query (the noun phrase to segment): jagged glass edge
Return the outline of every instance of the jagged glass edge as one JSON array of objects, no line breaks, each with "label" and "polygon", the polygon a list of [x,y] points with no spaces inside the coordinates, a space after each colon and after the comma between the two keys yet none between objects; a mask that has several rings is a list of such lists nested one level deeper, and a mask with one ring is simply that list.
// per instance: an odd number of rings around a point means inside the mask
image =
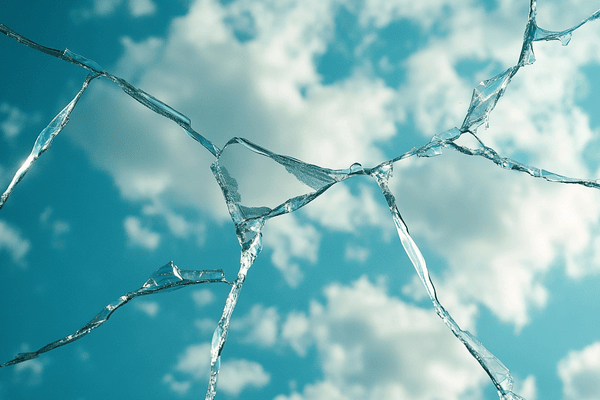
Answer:
[{"label": "jagged glass edge", "polygon": [[96,316],[85,325],[73,333],[51,343],[33,352],[20,353],[13,359],[5,363],[0,365],[0,367],[4,367],[37,358],[41,354],[70,343],[81,338],[100,326],[118,309],[137,297],[154,294],[165,291],[170,291],[191,285],[210,283],[230,283],[226,281],[223,270],[181,270],[171,261],[154,272],[144,284],[137,290],[124,294],[114,301],[105,306]]}]

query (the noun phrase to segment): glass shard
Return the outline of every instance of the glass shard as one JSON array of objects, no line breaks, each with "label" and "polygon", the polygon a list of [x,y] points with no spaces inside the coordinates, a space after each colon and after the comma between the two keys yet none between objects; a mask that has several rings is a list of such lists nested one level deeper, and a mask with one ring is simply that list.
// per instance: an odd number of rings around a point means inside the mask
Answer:
[{"label": "glass shard", "polygon": [[119,308],[135,298],[141,296],[178,289],[186,286],[207,283],[230,283],[226,281],[222,270],[185,271],[178,268],[173,262],[172,261],[155,271],[145,283],[138,290],[127,293],[109,304],[88,323],[73,333],[64,337],[45,346],[34,352],[21,353],[15,358],[5,363],[0,365],[0,367],[4,367],[36,358],[41,354],[70,343],[86,335],[107,321],[112,314]]},{"label": "glass shard", "polygon": [[99,75],[88,75],[85,80],[82,87],[71,102],[58,114],[57,114],[49,124],[39,135],[34,144],[30,154],[17,171],[14,176],[8,187],[0,197],[0,209],[4,206],[10,195],[16,186],[23,178],[34,162],[38,159],[41,154],[49,149],[53,140],[67,124],[69,120],[69,116],[91,81]]},{"label": "glass shard", "polygon": [[461,128],[461,132],[475,132],[479,126],[485,123],[487,125],[489,115],[496,105],[498,101],[503,94],[511,79],[517,72],[519,67],[515,66],[508,69],[502,73],[490,79],[483,81],[474,89],[470,105],[466,116]]}]

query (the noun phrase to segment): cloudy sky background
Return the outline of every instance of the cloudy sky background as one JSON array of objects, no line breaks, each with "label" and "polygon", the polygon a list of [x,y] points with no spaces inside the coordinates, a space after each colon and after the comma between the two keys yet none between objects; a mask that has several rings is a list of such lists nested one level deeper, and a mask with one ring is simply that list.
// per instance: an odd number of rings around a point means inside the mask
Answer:
[{"label": "cloudy sky background", "polygon": [[[474,86],[517,63],[528,10],[527,0],[342,1],[76,0],[44,4],[0,0],[0,22],[41,44],[82,54],[191,117],[193,127],[221,148],[229,138],[240,135],[273,151],[325,167],[346,168],[356,161],[370,167],[427,142],[432,135],[462,124]],[[232,281],[238,268],[239,246],[220,191],[209,169],[214,157],[175,124],[145,109],[108,81],[95,80],[84,95],[69,124],[17,188],[0,214],[0,362],[5,362],[21,351],[31,351],[77,330],[116,297],[138,288],[154,270],[172,260],[182,269],[222,269]],[[249,272],[223,354],[218,398],[297,400],[404,399],[492,399],[498,397],[482,370],[436,315],[395,234],[393,222],[375,182],[359,176],[334,187],[299,212],[269,221],[264,230],[264,251]],[[600,340],[596,294],[600,281],[600,193],[591,189],[552,184],[498,168],[489,162],[448,151],[432,159],[409,159],[396,164],[391,185],[408,228],[428,261],[440,300],[464,329],[469,329],[514,373],[517,393],[528,399],[598,399],[600,391]],[[107,324],[82,340],[28,362],[0,370],[0,399],[202,398],[206,389],[210,340],[229,287],[213,284],[140,299],[117,312]],[[600,178],[600,81],[600,24],[596,21],[577,30],[567,48],[557,42],[535,43],[536,63],[519,71],[479,136],[502,155],[572,177]],[[1,37],[0,50],[0,182],[5,188],[43,127],[74,97],[85,76],[85,71]],[[239,148],[228,159],[247,204],[272,206],[307,190],[275,163]],[[600,7],[591,1],[542,1],[538,5],[538,24],[545,29],[560,30],[573,26]]]}]

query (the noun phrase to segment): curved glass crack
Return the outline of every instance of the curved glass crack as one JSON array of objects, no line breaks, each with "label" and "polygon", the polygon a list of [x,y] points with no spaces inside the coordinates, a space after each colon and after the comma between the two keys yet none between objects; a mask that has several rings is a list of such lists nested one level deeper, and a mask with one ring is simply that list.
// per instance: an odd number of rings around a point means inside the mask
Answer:
[{"label": "curved glass crack", "polygon": [[115,311],[137,297],[154,294],[159,292],[176,290],[186,286],[208,283],[230,283],[225,280],[224,274],[222,270],[181,270],[172,261],[156,270],[142,286],[138,290],[124,294],[114,301],[105,306],[94,318],[81,328],[73,333],[51,343],[33,352],[20,353],[13,359],[5,363],[0,365],[0,367],[4,367],[37,358],[41,354],[70,343],[83,337],[106,322]]},{"label": "curved glass crack", "polygon": [[97,74],[89,74],[86,78],[81,89],[70,103],[58,113],[43,131],[38,136],[29,155],[15,174],[8,187],[0,197],[0,209],[1,209],[18,183],[22,180],[33,164],[39,157],[43,153],[49,149],[54,139],[69,122],[69,117],[84,92],[87,88],[90,82],[98,76]]},{"label": "curved glass crack", "polygon": [[[157,270],[139,290],[125,294],[107,306],[93,319],[81,329],[34,352],[20,354],[14,359],[0,366],[4,367],[22,362],[80,338],[106,321],[115,310],[136,297],[195,284],[224,282],[231,285],[221,317],[214,331],[211,347],[211,371],[205,399],[212,399],[216,396],[221,354],[227,338],[231,318],[250,268],[262,249],[262,228],[269,219],[295,211],[311,202],[337,183],[358,175],[372,177],[381,190],[389,209],[401,243],[416,271],[438,315],[481,366],[497,389],[500,399],[517,400],[524,399],[512,391],[513,379],[508,369],[469,332],[460,327],[439,301],[424,258],[401,215],[394,196],[387,185],[395,163],[411,157],[432,157],[441,154],[445,147],[466,155],[483,157],[504,169],[519,171],[550,182],[580,185],[600,189],[600,181],[566,177],[501,156],[477,137],[476,132],[481,125],[488,124],[489,116],[519,70],[535,62],[533,42],[557,40],[566,45],[570,42],[572,33],[586,23],[600,18],[600,9],[574,27],[561,31],[549,31],[538,27],[536,21],[536,0],[530,0],[529,15],[517,64],[495,76],[482,82],[474,89],[471,101],[461,127],[455,127],[435,136],[427,143],[371,168],[355,163],[346,169],[334,170],[302,162],[294,158],[274,153],[243,138],[233,138],[221,149],[192,129],[190,119],[160,100],[103,69],[95,62],[68,50],[60,51],[40,45],[0,24],[0,32],[31,48],[79,66],[90,71],[77,95],[50,123],[40,134],[30,155],[18,171],[0,201],[0,207],[7,201],[8,197],[39,155],[48,149],[53,139],[68,122],[68,117],[93,78],[104,77],[115,83],[127,94],[149,109],[175,122],[215,157],[211,170],[221,189],[234,225],[241,249],[240,266],[236,279],[230,283],[226,281],[221,270],[199,271],[182,271],[171,262]],[[273,208],[264,206],[252,207],[243,204],[236,179],[229,173],[226,163],[221,161],[221,156],[234,146],[239,145],[254,153],[268,158],[281,165],[298,180],[313,190],[291,198]],[[475,137],[480,146],[474,149],[455,143],[464,133]]]}]

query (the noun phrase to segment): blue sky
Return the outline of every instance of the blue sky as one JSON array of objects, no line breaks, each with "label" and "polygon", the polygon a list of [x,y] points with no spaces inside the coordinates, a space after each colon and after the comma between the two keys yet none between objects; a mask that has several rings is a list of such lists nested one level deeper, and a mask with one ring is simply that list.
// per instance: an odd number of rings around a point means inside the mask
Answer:
[{"label": "blue sky", "polygon": [[[195,129],[221,147],[233,136],[242,136],[275,152],[328,168],[347,168],[356,161],[370,167],[424,144],[435,134],[462,124],[475,85],[517,63],[529,4],[523,0],[344,1],[74,0],[55,3],[0,0],[0,23],[44,45],[81,54],[189,116]],[[108,303],[141,286],[156,269],[172,260],[182,269],[222,269],[231,281],[239,268],[239,246],[221,193],[209,169],[214,157],[173,123],[140,106],[107,80],[93,80],[68,124],[28,173],[0,212],[0,363],[23,351],[33,351],[80,328]],[[373,179],[358,177],[337,185],[298,212],[269,220],[263,231],[264,249],[248,274],[223,353],[218,399],[492,399],[498,397],[482,369],[437,317],[399,241],[383,197]],[[600,193],[590,188],[552,184],[499,168],[487,161],[447,150],[435,158],[412,158],[396,163],[391,186],[404,219],[427,260],[442,303],[465,330],[470,330],[510,369],[515,379],[515,392],[527,399],[597,400],[600,387],[600,338],[595,294],[600,283]],[[0,399],[203,398],[206,389],[210,341],[229,288],[214,283],[136,299],[89,336],[25,363],[0,369]],[[600,24],[595,21],[577,30],[567,48],[556,42],[535,43],[536,64],[521,69],[491,115],[489,128],[479,127],[479,138],[505,156],[575,178],[599,178]],[[5,188],[40,132],[80,89],[86,71],[25,47],[3,36],[0,44],[0,184]],[[303,190],[274,164],[242,151],[231,158],[243,198],[253,205],[273,205]],[[539,0],[538,25],[558,31],[573,26],[600,7],[592,2]]]}]

